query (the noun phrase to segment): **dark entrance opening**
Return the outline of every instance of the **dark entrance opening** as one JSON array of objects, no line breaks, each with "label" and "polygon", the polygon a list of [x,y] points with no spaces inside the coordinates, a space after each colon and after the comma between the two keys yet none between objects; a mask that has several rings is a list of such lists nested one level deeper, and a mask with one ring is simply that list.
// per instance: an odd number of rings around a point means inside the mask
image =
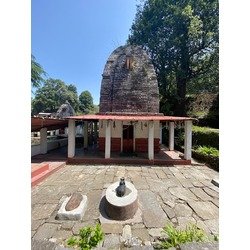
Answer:
[{"label": "dark entrance opening", "polygon": [[134,152],[133,151],[133,146],[134,130],[133,125],[123,125],[123,152],[130,153]]}]

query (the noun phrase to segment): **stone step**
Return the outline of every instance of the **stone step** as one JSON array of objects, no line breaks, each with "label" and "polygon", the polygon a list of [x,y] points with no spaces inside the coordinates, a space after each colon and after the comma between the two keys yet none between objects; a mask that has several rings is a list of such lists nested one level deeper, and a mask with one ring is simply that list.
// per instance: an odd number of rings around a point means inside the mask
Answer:
[{"label": "stone step", "polygon": [[49,163],[50,162],[46,163],[49,166],[47,170],[43,171],[31,178],[31,186],[33,187],[42,181],[50,175],[61,168],[62,167],[66,165],[66,163],[64,162],[53,162]]},{"label": "stone step", "polygon": [[42,163],[38,164],[32,164],[32,171],[31,176],[32,178],[48,170],[49,170],[49,163]]},{"label": "stone step", "polygon": [[50,171],[48,170],[45,171],[35,176],[31,179],[31,185],[32,187],[36,185],[46,178],[48,176],[49,176]]}]

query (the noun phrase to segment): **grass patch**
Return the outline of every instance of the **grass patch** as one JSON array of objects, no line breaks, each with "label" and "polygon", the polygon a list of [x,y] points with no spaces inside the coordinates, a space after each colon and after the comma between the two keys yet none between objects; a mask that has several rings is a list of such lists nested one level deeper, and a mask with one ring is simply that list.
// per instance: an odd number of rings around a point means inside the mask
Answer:
[{"label": "grass patch", "polygon": [[161,240],[161,242],[157,248],[162,249],[168,249],[172,247],[177,247],[175,248],[179,249],[180,245],[183,244],[190,242],[203,242],[214,241],[214,240],[218,241],[218,236],[214,236],[214,238],[209,238],[202,229],[200,229],[195,225],[190,225],[185,228],[187,229],[180,230],[182,229],[179,230],[173,227],[172,225],[168,224],[163,228],[163,232],[165,233],[167,237]]},{"label": "grass patch", "polygon": [[208,133],[213,132],[218,134],[219,133],[219,129],[218,129],[207,127],[194,126],[193,125],[192,130],[196,132]]},{"label": "grass patch", "polygon": [[96,247],[104,238],[104,234],[99,223],[95,227],[91,227],[89,226],[81,228],[79,232],[79,236],[77,237],[72,237],[67,240],[67,245],[73,247],[77,246],[78,247],[82,250],[89,250]]}]

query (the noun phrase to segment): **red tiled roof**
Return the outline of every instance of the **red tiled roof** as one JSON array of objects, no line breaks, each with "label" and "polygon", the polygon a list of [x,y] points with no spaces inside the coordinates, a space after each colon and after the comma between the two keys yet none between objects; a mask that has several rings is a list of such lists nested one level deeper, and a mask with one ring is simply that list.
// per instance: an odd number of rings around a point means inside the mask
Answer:
[{"label": "red tiled roof", "polygon": [[89,114],[85,115],[73,116],[67,117],[68,119],[83,120],[110,120],[133,121],[179,121],[190,120],[194,120],[193,118],[189,117],[179,117],[173,116],[153,115],[148,115],[150,116],[144,115],[108,115]]},{"label": "red tiled roof", "polygon": [[63,128],[68,126],[68,120],[64,119],[44,118],[46,117],[31,117],[31,131],[33,132],[38,131],[42,128],[46,127],[49,130],[55,130],[61,128]]}]

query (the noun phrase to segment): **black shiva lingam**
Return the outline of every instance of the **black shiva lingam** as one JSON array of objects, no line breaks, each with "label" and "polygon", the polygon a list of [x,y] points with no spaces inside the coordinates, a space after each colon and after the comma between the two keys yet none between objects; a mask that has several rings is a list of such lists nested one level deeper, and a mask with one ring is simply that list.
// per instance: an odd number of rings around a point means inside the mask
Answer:
[{"label": "black shiva lingam", "polygon": [[123,176],[121,179],[120,177],[120,182],[118,187],[116,189],[116,195],[119,197],[123,197],[125,193],[126,190],[125,179]]}]

